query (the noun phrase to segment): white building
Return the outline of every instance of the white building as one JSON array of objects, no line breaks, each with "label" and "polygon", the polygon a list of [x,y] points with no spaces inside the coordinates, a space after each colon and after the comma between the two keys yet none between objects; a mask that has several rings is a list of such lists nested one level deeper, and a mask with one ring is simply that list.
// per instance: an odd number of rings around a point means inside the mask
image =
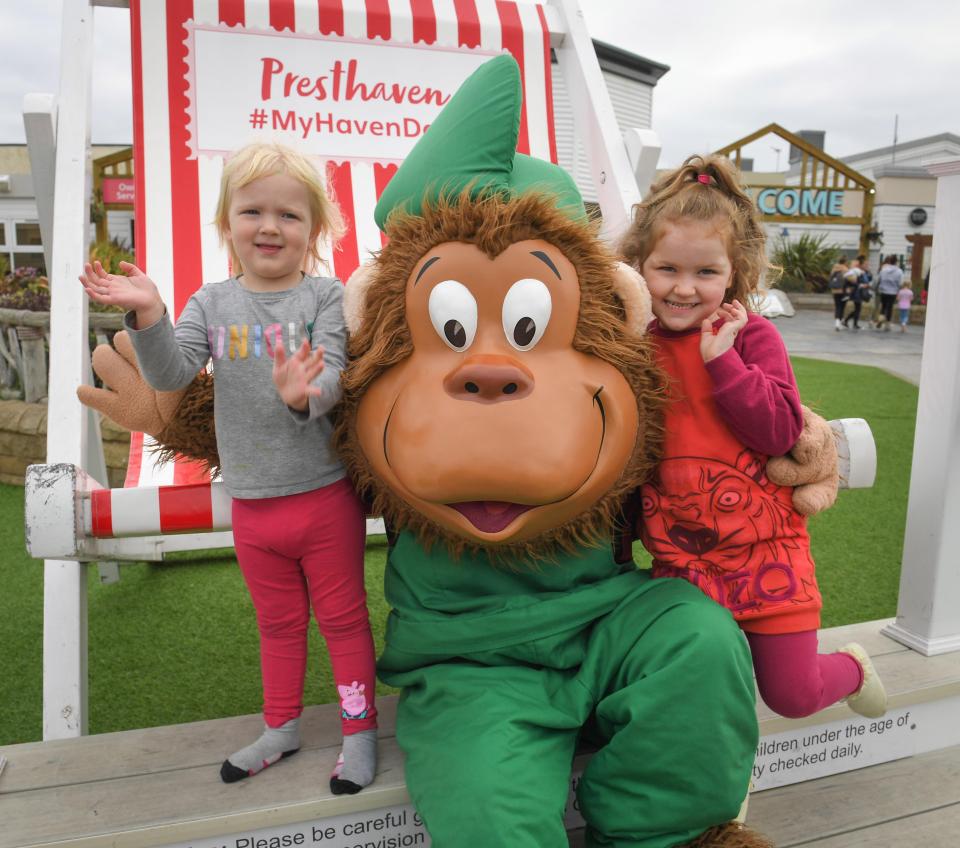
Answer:
[{"label": "white building", "polygon": [[[46,272],[33,182],[26,144],[0,144],[0,270],[28,266],[37,268]],[[110,211],[107,218],[110,238],[114,238],[120,243],[130,245],[132,241],[132,212]],[[94,158],[123,149],[123,145],[92,145],[92,154]],[[95,226],[91,223],[90,240],[95,240]]]},{"label": "white building", "polygon": [[[878,267],[882,256],[893,254],[898,257],[915,284],[921,284],[929,270],[935,215],[936,177],[927,170],[927,165],[960,157],[960,136],[947,132],[837,158],[843,163],[875,183],[874,206],[870,223],[871,238],[869,252],[873,267]],[[859,227],[824,224],[770,225],[772,234],[787,229],[790,237],[798,237],[801,232],[825,233],[828,242],[835,244],[852,257],[858,252]],[[824,143],[824,132],[800,131],[800,136],[822,148]],[[790,185],[798,180],[799,168],[795,163],[785,175],[785,182]]]},{"label": "white building", "polygon": [[[593,43],[619,126],[623,130],[631,128],[650,129],[652,120],[653,91],[660,78],[669,71],[670,67],[594,39]],[[554,119],[559,164],[573,176],[584,198],[588,203],[596,201],[596,192],[588,173],[585,155],[577,137],[566,87],[558,64],[554,61],[552,68]]]},{"label": "white building", "polygon": [[960,135],[946,132],[940,134],[887,146],[844,157],[842,161],[876,183],[876,203],[873,216],[873,228],[879,235],[878,252],[886,255],[891,253],[901,257],[915,283],[925,279],[929,269],[935,217],[936,178],[925,167],[935,162],[960,158]]}]

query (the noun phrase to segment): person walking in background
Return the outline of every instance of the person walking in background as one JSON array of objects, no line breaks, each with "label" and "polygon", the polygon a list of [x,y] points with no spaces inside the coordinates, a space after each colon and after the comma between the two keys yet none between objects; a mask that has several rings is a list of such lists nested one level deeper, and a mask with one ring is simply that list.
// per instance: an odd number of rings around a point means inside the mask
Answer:
[{"label": "person walking in background", "polygon": [[904,280],[902,271],[898,265],[896,256],[892,254],[885,258],[877,277],[877,290],[880,300],[880,311],[875,324],[876,329],[882,329],[889,332],[889,325],[892,319],[892,309]]},{"label": "person walking in background", "polygon": [[849,269],[846,256],[841,255],[831,269],[828,284],[834,300],[835,310],[835,330],[839,331],[842,327],[842,321],[846,301],[845,286],[845,276]]},{"label": "person walking in background", "polygon": [[896,296],[900,320],[900,331],[905,333],[907,324],[909,323],[911,303],[914,297],[914,293],[908,280],[904,279]]},{"label": "person walking in background", "polygon": [[849,321],[853,319],[853,330],[860,330],[859,321],[863,302],[868,302],[872,295],[870,285],[873,278],[868,269],[867,260],[864,255],[859,255],[853,262],[844,276],[844,291],[847,299],[852,305],[852,311],[841,321],[844,327],[849,328]]},{"label": "person walking in background", "polygon": [[858,256],[859,266],[862,272],[861,279],[861,300],[863,304],[869,304],[873,298],[875,287],[874,275],[870,269],[869,260],[865,255]]}]

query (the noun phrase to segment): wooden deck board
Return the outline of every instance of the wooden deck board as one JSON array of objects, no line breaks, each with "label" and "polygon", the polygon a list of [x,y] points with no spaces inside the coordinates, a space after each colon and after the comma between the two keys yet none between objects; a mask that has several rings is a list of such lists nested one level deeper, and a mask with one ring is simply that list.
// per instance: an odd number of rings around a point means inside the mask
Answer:
[{"label": "wooden deck board", "polygon": [[948,808],[936,810],[902,819],[864,828],[855,832],[840,834],[832,838],[812,842],[792,843],[805,848],[899,848],[903,846],[922,846],[926,848],[956,848],[960,841],[960,805],[953,805]]},{"label": "wooden deck board", "polygon": [[[224,757],[260,732],[263,719],[255,715],[0,748],[10,761],[0,781],[0,848],[52,845],[92,848],[143,848],[388,807],[408,802],[400,754],[394,738],[396,697],[379,698],[381,763],[375,783],[356,796],[331,796],[326,781],[339,749],[340,731],[335,705],[311,707],[304,712],[302,751],[251,780],[222,785],[217,772]],[[937,827],[955,828],[960,809],[960,747],[752,795],[749,820],[784,847],[821,844],[826,848],[898,845],[895,834],[925,833],[924,846],[938,845]],[[960,693],[960,653],[926,658],[879,634],[883,622],[870,622],[821,632],[821,647],[827,651],[853,640],[866,645],[890,691],[892,707]],[[758,711],[762,735],[851,717],[846,705],[835,706],[809,720],[791,721],[774,715],[761,705]],[[872,842],[860,833],[884,834]],[[916,831],[900,823],[916,820]]]},{"label": "wooden deck board", "polygon": [[[218,767],[230,753],[259,736],[263,728],[263,719],[259,714],[221,719],[11,746],[0,749],[10,761],[0,783],[0,799],[7,793],[198,767]],[[330,748],[339,745],[341,732],[336,705],[328,704],[306,708],[302,717],[301,750]],[[382,739],[394,736],[397,697],[377,698],[379,734]]]},{"label": "wooden deck board", "polygon": [[90,837],[89,846],[130,846],[158,844],[297,822],[408,802],[403,775],[403,758],[393,739],[381,739],[377,782],[357,796],[333,796],[328,789],[329,774],[335,763],[340,746],[303,750],[251,779],[228,785],[219,780],[219,763],[43,788],[0,795],[0,846],[4,848],[43,845],[82,835]]},{"label": "wooden deck board", "polygon": [[940,846],[954,848],[960,843],[960,746],[875,766],[752,794],[746,822],[772,839],[778,848],[805,846],[820,848],[893,848],[904,845]]},{"label": "wooden deck board", "polygon": [[824,652],[834,651],[851,642],[859,642],[872,657],[895,653],[905,652],[911,649],[880,633],[882,628],[895,622],[894,618],[885,619],[858,623],[821,630],[819,634],[820,650]]}]

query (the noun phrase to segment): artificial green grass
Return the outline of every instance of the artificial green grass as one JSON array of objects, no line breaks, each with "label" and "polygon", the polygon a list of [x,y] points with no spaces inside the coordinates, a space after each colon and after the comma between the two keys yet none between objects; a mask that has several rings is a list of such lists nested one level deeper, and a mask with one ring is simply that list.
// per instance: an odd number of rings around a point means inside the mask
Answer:
[{"label": "artificial green grass", "polygon": [[[261,705],[256,626],[252,606],[230,550],[173,555],[165,563],[123,565],[119,584],[99,585],[96,567],[88,568],[89,640],[89,732],[96,733],[259,712]],[[809,523],[824,607],[823,627],[895,615],[918,389],[878,369],[795,358],[793,364],[804,401],[826,417],[863,417],[870,423],[877,445],[879,469],[872,489],[842,492],[835,506]],[[26,556],[23,537],[23,489],[0,485],[0,703],[0,745],[41,739],[42,565]],[[381,587],[387,547],[372,541],[366,553],[366,579],[372,626],[378,651],[382,648],[386,608]],[[314,627],[311,631],[305,703],[335,702],[325,648]]]},{"label": "artificial green grass", "polygon": [[810,520],[809,527],[817,576],[823,598],[822,627],[828,627],[895,616],[913,447],[918,387],[875,368],[796,358],[792,360],[803,401],[826,418],[863,417],[870,425],[877,447],[878,468],[875,484],[869,489],[841,491],[835,506]]},{"label": "artificial green grass", "polygon": [[[261,702],[257,630],[253,608],[231,550],[173,554],[163,563],[122,564],[120,583],[100,586],[96,566],[88,567],[88,664],[89,733],[98,733],[260,712]],[[0,745],[37,740],[42,737],[42,563],[27,556],[23,536],[23,489],[0,485],[0,620]],[[372,628],[378,653],[382,648],[387,611],[382,589],[387,544],[374,538],[366,547],[366,581]],[[336,700],[325,644],[314,626],[310,631],[304,703],[331,703]],[[380,694],[395,691],[380,685]]]}]

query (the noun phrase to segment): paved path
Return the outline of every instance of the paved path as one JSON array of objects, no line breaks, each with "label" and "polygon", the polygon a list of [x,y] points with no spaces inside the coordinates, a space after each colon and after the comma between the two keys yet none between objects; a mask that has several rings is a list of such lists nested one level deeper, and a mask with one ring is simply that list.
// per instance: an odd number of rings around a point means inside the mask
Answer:
[{"label": "paved path", "polygon": [[910,325],[903,334],[896,325],[888,332],[878,332],[867,322],[862,322],[860,331],[845,330],[835,331],[832,311],[816,310],[797,310],[795,316],[774,318],[773,323],[780,332],[791,355],[878,367],[917,385],[920,381],[920,366],[923,343],[923,326]]}]

